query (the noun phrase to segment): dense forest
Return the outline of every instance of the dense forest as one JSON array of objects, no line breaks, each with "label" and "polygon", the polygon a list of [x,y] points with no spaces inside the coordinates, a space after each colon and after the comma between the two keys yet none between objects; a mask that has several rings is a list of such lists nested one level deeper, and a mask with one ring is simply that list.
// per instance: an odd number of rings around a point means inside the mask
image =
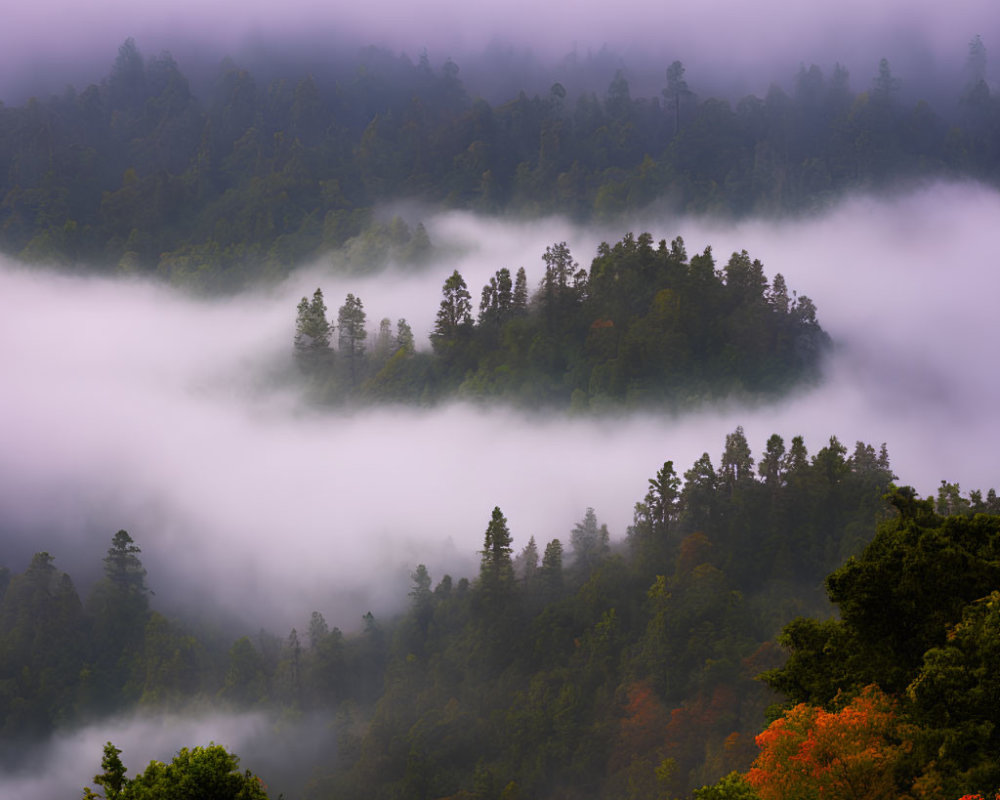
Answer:
[{"label": "dense forest", "polygon": [[820,359],[830,341],[816,320],[815,306],[809,298],[792,293],[779,273],[769,285],[759,260],[751,260],[746,251],[734,253],[722,271],[717,269],[710,247],[689,260],[681,238],[654,247],[650,234],[628,235],[614,245],[602,244],[588,272],[577,264],[564,241],[547,248],[542,258],[546,268],[536,291],[529,292],[526,270],[499,269],[482,288],[477,320],[473,320],[473,297],[458,270],[446,279],[431,339],[433,352],[418,352],[407,321],[382,318],[374,343],[367,343],[367,315],[361,298],[349,293],[332,322],[321,289],[299,303],[294,336],[295,357],[318,400],[355,399],[426,403],[445,397],[505,399],[526,406],[600,410],[623,405],[691,406],[700,401],[727,396],[775,397],[797,382],[818,377]]},{"label": "dense forest", "polygon": [[397,239],[373,211],[383,202],[411,198],[446,207],[530,215],[561,213],[582,220],[612,220],[656,201],[681,211],[731,214],[796,213],[820,207],[845,190],[886,187],[907,179],[966,175],[995,185],[1000,178],[1000,112],[985,77],[986,49],[978,36],[970,44],[964,89],[945,110],[901,101],[898,78],[885,58],[860,82],[838,64],[829,75],[816,65],[801,68],[789,93],[775,85],[763,97],[747,96],[736,102],[697,94],[697,76],[688,76],[681,62],[667,63],[659,96],[633,97],[624,71],[607,75],[606,90],[569,94],[555,76],[545,95],[520,95],[492,104],[465,89],[458,65],[448,59],[441,68],[371,47],[330,72],[274,79],[265,85],[230,59],[222,62],[215,83],[199,97],[168,52],[146,59],[131,38],[121,46],[107,79],[0,111],[0,250],[31,262],[74,264],[156,275],[207,290],[233,289],[263,275],[283,276],[292,266],[358,241],[353,266],[367,266],[393,252]]},{"label": "dense forest", "polygon": [[[728,791],[748,791],[743,772],[762,798],[781,797],[780,780],[812,781],[811,772],[795,775],[768,742],[786,725],[809,737],[819,714],[878,713],[884,726],[837,729],[840,746],[863,749],[882,744],[893,769],[879,777],[900,794],[861,795],[945,798],[997,786],[994,724],[980,716],[994,676],[988,665],[1000,529],[1000,504],[994,492],[961,494],[957,485],[942,483],[935,503],[893,486],[888,453],[860,442],[850,452],[835,438],[810,457],[803,439],[772,436],[756,460],[740,427],[727,438],[716,467],[707,452],[680,476],[670,460],[650,479],[625,539],[614,543],[592,508],[568,530],[518,544],[500,507],[486,514],[479,575],[434,578],[426,565],[414,565],[408,611],[391,620],[366,616],[358,633],[330,629],[319,610],[286,635],[210,633],[155,611],[137,543],[123,530],[114,535],[104,560],[104,574],[83,600],[49,553],[38,553],[21,575],[3,569],[0,595],[0,735],[9,759],[33,737],[121,709],[271,709],[287,720],[321,709],[337,736],[299,779],[301,795],[310,798],[384,797],[555,798],[580,794],[605,798],[736,797]],[[209,757],[231,771],[229,753],[182,752],[183,758]],[[776,720],[761,739],[753,744],[768,715]],[[827,586],[840,618],[822,595],[823,577]]]},{"label": "dense forest", "polygon": [[[735,427],[715,460],[706,452],[685,470],[668,459],[636,492],[631,526],[616,538],[590,506],[559,530],[513,530],[501,507],[484,508],[477,574],[441,574],[431,562],[411,564],[405,609],[358,619],[356,628],[330,627],[322,609],[301,608],[299,626],[278,632],[232,623],[206,605],[195,619],[161,603],[142,559],[142,542],[158,534],[115,520],[100,576],[87,586],[56,565],[61,553],[37,551],[27,564],[0,564],[0,768],[25,770],[41,742],[128,715],[254,713],[268,719],[275,748],[298,753],[283,765],[251,763],[214,742],[192,742],[169,761],[124,765],[117,741],[96,752],[87,800],[148,800],[171,797],[421,800],[789,800],[972,800],[1000,793],[1000,498],[943,481],[935,498],[896,484],[886,444],[845,446],[835,435],[811,455],[802,436],[772,435],[755,457],[742,427]],[[908,100],[885,58],[864,78],[805,64],[785,88],[737,99],[703,96],[681,62],[664,59],[662,88],[652,96],[633,96],[625,67],[610,71],[600,91],[546,78],[546,91],[487,101],[463,82],[459,65],[369,48],[320,72],[261,78],[227,58],[197,91],[168,52],[146,58],[128,38],[102,82],[0,109],[0,252],[26,263],[96,274],[150,277],[203,293],[231,292],[284,278],[298,265],[322,260],[338,278],[392,264],[430,270],[439,254],[416,210],[459,209],[520,219],[555,214],[606,228],[645,208],[732,218],[809,214],[849,191],[882,191],[924,179],[966,177],[1000,187],[1000,107],[986,80],[986,49],[978,36],[970,42],[963,86],[944,109]],[[581,267],[564,241],[545,248],[542,275],[501,265],[477,294],[457,269],[444,279],[428,350],[418,346],[407,320],[373,316],[354,292],[332,313],[322,287],[288,310],[288,362],[309,400],[333,406],[499,401],[540,412],[682,412],[715,401],[768,402],[820,377],[831,344],[812,302],[744,250],[719,263],[710,247],[689,257],[684,242],[628,232]]]}]

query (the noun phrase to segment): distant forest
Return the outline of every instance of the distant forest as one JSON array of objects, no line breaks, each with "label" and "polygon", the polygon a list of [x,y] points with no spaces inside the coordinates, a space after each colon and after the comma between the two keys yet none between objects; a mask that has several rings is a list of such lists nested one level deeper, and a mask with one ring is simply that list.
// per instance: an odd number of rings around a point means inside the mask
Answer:
[{"label": "distant forest", "polygon": [[542,257],[545,272],[535,291],[529,291],[526,270],[499,269],[481,289],[477,318],[472,294],[458,270],[446,279],[431,338],[432,352],[418,352],[407,321],[382,318],[374,342],[368,342],[367,316],[362,299],[350,293],[331,319],[321,287],[298,304],[294,342],[295,357],[314,399],[324,402],[388,401],[427,404],[457,396],[467,400],[500,399],[527,407],[582,411],[648,406],[681,408],[718,398],[772,399],[796,384],[816,378],[830,339],[817,322],[815,306],[808,297],[790,292],[781,273],[769,284],[761,263],[746,252],[734,253],[723,269],[718,270],[710,247],[689,259],[682,238],[654,245],[651,234],[627,235],[613,246],[603,242],[588,271],[575,261],[565,241],[548,247]]},{"label": "distant forest", "polygon": [[414,198],[442,207],[530,215],[561,213],[578,220],[612,220],[657,201],[679,211],[735,215],[798,213],[821,207],[844,190],[880,188],[913,178],[969,176],[1000,184],[1000,107],[985,79],[986,49],[978,36],[970,43],[965,86],[944,115],[923,102],[903,103],[897,77],[883,58],[873,79],[855,80],[839,65],[828,75],[815,65],[801,68],[789,93],[774,85],[764,97],[748,96],[735,103],[697,94],[697,80],[677,61],[665,65],[661,94],[634,98],[622,70],[607,76],[607,90],[570,96],[558,81],[544,94],[521,94],[493,104],[468,92],[452,60],[435,70],[423,56],[417,62],[373,47],[361,52],[353,66],[260,84],[250,72],[226,59],[205,96],[196,97],[180,67],[167,52],[147,59],[130,38],[122,45],[107,78],[96,84],[0,110],[0,251],[25,260],[151,274],[207,290],[234,289],[259,276],[277,276],[375,229],[375,256],[387,249],[385,225],[375,220],[374,209],[384,201]]}]

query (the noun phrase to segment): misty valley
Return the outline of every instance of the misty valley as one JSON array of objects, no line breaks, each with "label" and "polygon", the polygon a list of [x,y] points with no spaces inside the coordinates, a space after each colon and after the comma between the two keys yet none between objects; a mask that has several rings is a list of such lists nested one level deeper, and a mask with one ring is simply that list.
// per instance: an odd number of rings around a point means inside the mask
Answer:
[{"label": "misty valley", "polygon": [[918,99],[882,58],[864,90],[843,65],[806,67],[762,96],[705,96],[680,60],[665,59],[652,97],[632,92],[648,79],[606,50],[527,76],[524,90],[497,98],[486,55],[467,70],[373,47],[311,64],[222,61],[214,75],[188,79],[168,52],[147,58],[129,38],[101,82],[0,109],[0,796],[38,800],[67,795],[106,800],[177,798],[451,800],[784,800],[788,798],[982,800],[1000,793],[1000,510],[996,421],[995,253],[1000,252],[1000,118],[981,38],[973,37],[961,77]]}]

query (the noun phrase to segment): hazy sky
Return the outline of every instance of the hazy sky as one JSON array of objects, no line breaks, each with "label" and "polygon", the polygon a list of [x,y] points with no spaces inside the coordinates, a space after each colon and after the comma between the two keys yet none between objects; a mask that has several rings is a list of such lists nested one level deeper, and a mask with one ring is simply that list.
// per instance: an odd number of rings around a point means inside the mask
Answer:
[{"label": "hazy sky", "polygon": [[[89,3],[45,0],[16,4],[5,10],[0,36],[0,97],[18,84],[53,73],[63,82],[89,82],[104,77],[120,42],[132,35],[147,55],[167,47],[179,58],[204,57],[215,63],[224,53],[236,54],[251,41],[281,50],[287,40],[307,37],[322,44],[342,40],[358,44],[376,43],[417,55],[426,47],[436,59],[479,52],[494,38],[532,48],[539,54],[558,58],[574,49],[582,52],[608,45],[626,56],[640,52],[668,61],[679,58],[695,71],[765,72],[767,80],[787,79],[789,67],[814,61],[827,68],[837,61],[849,64],[868,80],[880,56],[888,56],[903,75],[917,68],[952,69],[963,61],[970,38],[979,33],[989,47],[1000,18],[1000,7],[989,0],[954,0],[948,3],[920,0],[841,0],[835,3],[788,0],[748,3],[741,0],[703,0],[697,3],[638,0],[539,3],[522,0],[471,3],[460,0],[434,0],[418,4],[381,0],[359,3],[331,3],[326,0],[253,1],[203,3],[199,0],[139,3],[132,0],[97,0]],[[36,82],[47,91],[60,89],[63,84],[45,79]]]},{"label": "hazy sky", "polygon": [[929,495],[945,477],[967,490],[1000,484],[995,410],[1000,404],[993,305],[998,292],[1000,195],[975,186],[936,185],[892,202],[858,198],[811,222],[717,225],[694,219],[651,219],[635,223],[660,238],[683,234],[690,254],[710,244],[721,262],[743,247],[817,303],[820,320],[840,344],[823,386],[771,408],[720,407],[676,418],[641,414],[622,419],[527,418],[513,411],[457,406],[430,411],[375,409],[350,413],[306,411],[294,393],[269,379],[289,362],[296,300],[321,284],[333,313],[349,290],[362,298],[373,328],[380,316],[407,317],[423,338],[431,324],[444,278],[457,265],[474,291],[500,266],[525,266],[533,283],[540,279],[544,246],[565,238],[579,261],[588,266],[600,237],[615,238],[622,232],[578,231],[558,219],[519,228],[458,213],[426,220],[433,240],[463,253],[419,276],[336,279],[319,267],[301,271],[271,295],[246,295],[219,303],[197,302],[143,283],[77,279],[7,268],[0,271],[0,441],[0,561],[20,572],[31,552],[47,548],[75,576],[96,570],[115,530],[126,527],[142,547],[151,585],[162,604],[206,595],[214,605],[285,632],[318,608],[334,623],[351,629],[369,607],[383,613],[406,596],[409,571],[425,561],[433,577],[471,575],[493,505],[505,511],[518,550],[532,534],[541,542],[567,535],[589,505],[620,539],[650,476],[669,458],[683,471],[705,450],[717,464],[726,434],[742,423],[758,456],[769,434],[804,435],[811,453],[836,434],[850,449],[856,440],[887,444],[898,476]]}]

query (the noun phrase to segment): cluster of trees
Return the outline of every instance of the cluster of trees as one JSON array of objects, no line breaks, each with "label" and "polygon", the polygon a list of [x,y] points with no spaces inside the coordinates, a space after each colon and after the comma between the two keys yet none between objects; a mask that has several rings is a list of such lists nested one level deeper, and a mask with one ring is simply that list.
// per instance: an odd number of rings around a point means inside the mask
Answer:
[{"label": "cluster of trees", "polygon": [[126,777],[127,769],[120,758],[121,750],[109,742],[105,746],[101,764],[103,771],[92,779],[104,791],[102,796],[89,787],[84,788],[83,800],[157,800],[189,798],[195,800],[268,800],[266,789],[262,781],[248,770],[242,773],[238,770],[239,758],[218,745],[197,746],[192,749],[182,748],[169,764],[157,761],[151,762],[144,771],[133,778]]},{"label": "cluster of trees", "polygon": [[[668,66],[660,96],[633,98],[626,76],[618,70],[603,92],[584,91],[572,98],[558,81],[544,96],[525,94],[494,104],[470,95],[451,60],[435,71],[424,56],[418,63],[372,48],[326,74],[279,78],[263,86],[246,70],[226,59],[211,90],[199,98],[169,53],[145,59],[131,39],[122,45],[107,78],[95,85],[0,110],[0,249],[30,261],[100,264],[153,273],[212,289],[234,287],[259,274],[274,275],[362,235],[372,223],[371,209],[379,202],[407,196],[484,212],[565,213],[577,218],[614,217],[660,199],[683,210],[737,213],[795,212],[820,205],[845,189],[872,187],[912,176],[963,175],[994,183],[1000,180],[1000,112],[985,77],[985,48],[978,36],[971,44],[966,85],[942,118],[925,102],[903,103],[897,78],[884,58],[869,86],[853,90],[845,68],[801,67],[790,93],[774,85],[764,97],[748,96],[736,102],[696,94],[680,61]],[[383,225],[357,251],[420,253],[425,245],[417,231],[397,237]]]},{"label": "cluster of trees", "polygon": [[708,398],[737,394],[775,395],[795,383],[816,375],[828,338],[817,322],[815,307],[808,297],[791,294],[780,273],[769,283],[759,261],[737,252],[718,270],[710,247],[689,259],[681,238],[655,245],[650,234],[628,235],[614,245],[601,244],[588,272],[577,264],[565,242],[548,247],[543,256],[545,272],[535,291],[529,292],[526,271],[500,268],[481,289],[477,318],[472,294],[458,270],[446,279],[431,338],[432,352],[417,352],[407,321],[382,319],[372,347],[367,346],[366,316],[362,301],[349,293],[334,322],[330,321],[321,288],[298,304],[294,343],[297,360],[322,398],[428,402],[455,394],[467,398],[500,398],[525,405],[595,410],[611,405],[687,405]]},{"label": "cluster of trees", "polygon": [[867,540],[875,519],[889,512],[881,499],[892,478],[887,455],[859,442],[851,454],[834,438],[811,458],[799,436],[788,445],[774,435],[756,464],[742,430],[729,434],[717,468],[706,453],[681,476],[668,461],[649,482],[625,541],[614,544],[592,508],[568,531],[516,545],[501,508],[487,519],[479,576],[433,580],[425,565],[413,570],[409,610],[396,619],[365,618],[358,634],[330,628],[319,611],[285,636],[195,632],[151,609],[138,549],[126,532],[117,533],[105,561],[106,573],[85,604],[47,554],[38,554],[25,572],[0,581],[0,728],[6,752],[16,758],[14,745],[97,714],[132,707],[172,711],[196,702],[200,708],[281,709],[287,718],[322,709],[339,735],[322,756],[305,795],[312,798],[418,793],[444,797],[464,791],[497,799],[512,782],[528,797],[549,797],[568,787],[605,797],[652,797],[666,790],[679,796],[751,762],[754,735],[773,696],[753,676],[780,661],[773,637],[794,615],[824,610],[821,577]]},{"label": "cluster of trees", "polygon": [[104,574],[82,602],[70,576],[57,569],[49,552],[36,553],[24,573],[11,576],[10,568],[0,567],[0,758],[16,764],[20,752],[58,729],[124,710],[177,711],[196,705],[243,710],[284,703],[297,706],[302,698],[328,698],[331,688],[364,704],[377,697],[384,645],[377,625],[369,615],[365,635],[347,638],[335,627],[332,631],[317,611],[309,622],[305,654],[294,629],[286,641],[264,632],[253,638],[203,630],[195,631],[151,608],[138,547],[126,531],[117,532],[104,560]]},{"label": "cluster of trees", "polygon": [[764,800],[810,792],[833,798],[857,797],[861,786],[865,797],[944,799],[974,792],[991,797],[1000,790],[1000,712],[995,699],[1000,695],[1000,503],[994,493],[974,493],[957,508],[949,500],[955,487],[943,482],[936,504],[902,488],[890,496],[897,515],[884,522],[866,549],[829,575],[825,585],[840,617],[826,620],[798,618],[786,627],[780,641],[789,652],[788,662],[762,676],[795,704],[757,738],[762,753],[746,778]]}]

